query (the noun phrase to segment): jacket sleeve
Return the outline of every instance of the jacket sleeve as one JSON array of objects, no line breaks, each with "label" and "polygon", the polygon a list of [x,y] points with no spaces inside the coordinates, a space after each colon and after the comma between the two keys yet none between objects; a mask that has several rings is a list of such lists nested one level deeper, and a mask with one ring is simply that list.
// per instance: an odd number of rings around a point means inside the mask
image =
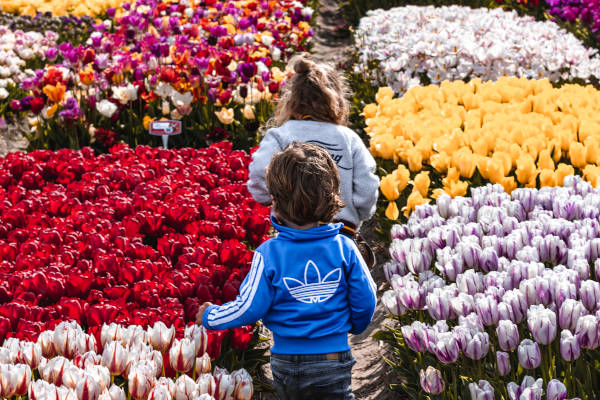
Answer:
[{"label": "jacket sleeve", "polygon": [[375,172],[376,168],[376,164],[374,159],[358,135],[354,134],[354,140],[352,148],[353,154],[353,204],[358,213],[359,219],[362,221],[369,219],[375,213],[377,200],[379,192],[379,179]]},{"label": "jacket sleeve", "polygon": [[238,327],[248,325],[254,323],[263,317],[270,308],[274,292],[271,282],[266,276],[263,256],[259,251],[255,251],[250,271],[240,286],[240,293],[235,300],[219,306],[213,305],[208,307],[203,314],[202,321],[203,326],[212,330],[220,330]]},{"label": "jacket sleeve", "polygon": [[352,325],[350,333],[355,334],[360,334],[368,327],[373,317],[376,305],[376,299],[377,287],[372,278],[367,266],[354,242],[349,240],[351,248],[347,275],[348,291],[348,297],[350,305],[351,316],[350,320]]},{"label": "jacket sleeve", "polygon": [[249,179],[247,185],[248,189],[254,200],[261,204],[266,205],[271,203],[269,192],[266,185],[266,169],[270,162],[273,155],[282,150],[275,136],[271,130],[269,130],[259,145],[259,148],[254,152],[252,160],[249,166]]}]

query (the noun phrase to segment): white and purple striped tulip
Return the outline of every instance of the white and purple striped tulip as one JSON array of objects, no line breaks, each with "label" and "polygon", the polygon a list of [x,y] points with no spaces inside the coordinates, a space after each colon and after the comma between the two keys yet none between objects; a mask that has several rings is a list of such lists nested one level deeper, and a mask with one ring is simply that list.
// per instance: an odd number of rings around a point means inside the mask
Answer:
[{"label": "white and purple striped tulip", "polygon": [[514,350],[518,347],[519,343],[519,335],[518,328],[516,324],[509,320],[500,320],[496,329],[497,334],[498,338],[499,346],[502,350],[509,352]]},{"label": "white and purple striped tulip", "polygon": [[505,352],[499,351],[496,352],[497,366],[497,370],[500,376],[505,376],[509,374],[511,370],[511,366],[509,354]]},{"label": "white and purple striped tulip", "polygon": [[541,361],[541,354],[539,344],[529,339],[524,339],[518,347],[517,353],[519,362],[522,367],[526,369],[535,369],[540,365]]},{"label": "white and purple striped tulip", "polygon": [[559,312],[559,326],[563,329],[575,330],[579,318],[589,313],[582,303],[576,300],[572,299],[566,299],[560,307]]},{"label": "white and purple striped tulip", "polygon": [[484,380],[480,380],[477,384],[475,383],[469,383],[469,389],[471,396],[471,400],[495,400],[494,389],[488,381]]},{"label": "white and purple striped tulip", "polygon": [[567,396],[567,390],[565,385],[560,381],[556,379],[553,379],[547,384],[546,397],[547,400],[565,400]]},{"label": "white and purple striped tulip", "polygon": [[563,360],[570,362],[575,360],[579,358],[581,350],[576,336],[575,336],[568,330],[564,330],[561,332],[560,345],[560,352]]},{"label": "white and purple striped tulip", "polygon": [[466,343],[466,347],[463,351],[466,356],[471,359],[475,360],[479,360],[486,356],[489,350],[489,337],[487,332],[476,332],[470,340]]}]

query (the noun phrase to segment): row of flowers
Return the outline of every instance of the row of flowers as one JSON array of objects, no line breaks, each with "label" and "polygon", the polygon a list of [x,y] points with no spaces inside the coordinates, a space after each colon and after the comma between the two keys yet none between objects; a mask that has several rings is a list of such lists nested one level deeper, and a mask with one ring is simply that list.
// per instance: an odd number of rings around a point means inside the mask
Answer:
[{"label": "row of flowers", "polygon": [[240,369],[230,374],[224,369],[217,367],[213,370],[210,357],[207,352],[207,334],[203,327],[192,325],[186,328],[183,338],[177,340],[174,327],[169,328],[160,321],[146,330],[137,325],[125,326],[111,324],[102,326],[100,341],[85,333],[79,325],[73,322],[62,322],[53,330],[45,330],[35,342],[11,338],[5,340],[0,350],[0,395],[4,398],[20,398],[26,394],[30,400],[54,399],[77,400],[120,400],[131,399],[172,400],[246,400],[251,399],[254,391],[252,378],[246,370]]},{"label": "row of flowers", "polygon": [[[597,349],[600,345],[600,223],[600,191],[575,175],[564,179],[564,187],[536,189],[524,188],[515,190],[509,196],[500,185],[473,188],[471,198],[442,196],[437,199],[437,204],[418,206],[406,225],[396,225],[392,228],[391,261],[383,267],[392,288],[382,296],[383,305],[401,324],[400,329],[380,334],[396,347],[400,361],[397,366],[409,381],[420,373],[421,389],[430,394],[443,394],[443,399],[468,399],[467,392],[471,389],[472,399],[493,399],[495,394],[512,400],[541,399],[543,386],[548,385],[546,399],[565,399],[567,393],[587,399],[599,390],[597,370],[589,367],[597,357]],[[419,389],[409,382],[405,389],[416,398],[422,398]],[[541,377],[543,381],[536,381],[525,375]],[[524,378],[524,386],[514,386]]]},{"label": "row of flowers", "polygon": [[93,141],[95,128],[110,128],[131,145],[155,142],[147,133],[147,127],[155,118],[183,119],[184,134],[172,139],[176,145],[200,146],[212,141],[205,136],[216,127],[227,128],[238,146],[248,148],[257,140],[256,131],[269,115],[272,96],[277,93],[286,76],[283,66],[290,56],[304,47],[312,33],[309,24],[313,10],[301,3],[281,0],[276,2],[236,0],[225,2],[187,0],[176,3],[154,0],[139,0],[134,4],[124,3],[120,17],[113,8],[108,10],[108,18],[96,26],[86,44],[79,45],[63,42],[53,49],[64,56],[59,63],[40,70],[21,83],[21,88],[29,92],[28,96],[10,103],[12,110],[28,118],[32,126],[31,144],[33,148],[81,147]]},{"label": "row of flowers", "polygon": [[[501,9],[476,9],[456,6],[435,8],[431,7],[406,6],[392,9],[370,11],[360,22],[355,34],[358,59],[353,72],[374,78],[375,82],[382,80],[397,93],[403,93],[408,89],[421,83],[439,83],[445,80],[466,80],[478,77],[484,80],[494,80],[503,76],[513,76],[531,78],[548,78],[553,82],[564,80],[600,78],[600,58],[595,50],[585,48],[576,37],[549,21],[539,22],[528,16],[519,16],[516,11],[508,12]],[[376,61],[376,68],[371,70],[372,61]]]},{"label": "row of flowers", "polygon": [[[219,304],[234,299],[250,266],[251,252],[248,246],[256,246],[265,240],[269,227],[268,210],[253,201],[246,188],[250,156],[243,151],[233,151],[231,143],[225,142],[205,149],[166,150],[139,146],[134,150],[122,145],[114,146],[108,154],[95,156],[90,149],[12,153],[0,160],[0,261],[0,340],[6,337],[34,340],[46,329],[51,329],[63,320],[72,320],[86,327],[89,334],[98,337],[103,323],[135,324],[145,327],[160,321],[173,326],[180,335],[188,322],[193,321],[199,305],[206,301]],[[223,339],[228,338],[232,349],[245,350],[253,339],[251,326],[227,332],[211,332],[208,339],[210,356],[218,358]]]},{"label": "row of flowers", "polygon": [[560,186],[565,176],[575,173],[581,174],[595,187],[599,184],[598,150],[600,135],[600,121],[597,116],[600,92],[591,86],[567,85],[554,89],[548,80],[532,80],[513,78],[501,78],[494,82],[482,82],[477,79],[468,82],[444,82],[439,86],[414,87],[400,98],[395,98],[391,88],[380,88],[377,95],[377,103],[365,106],[366,132],[371,136],[370,149],[374,156],[387,161],[388,174],[382,178],[381,189],[385,198],[390,201],[385,215],[392,220],[399,217],[398,199],[406,200],[406,216],[417,205],[429,201],[428,196],[436,197],[444,193],[454,196],[464,196],[471,186],[480,186],[488,182],[502,185],[508,193],[518,187]]},{"label": "row of flowers", "polygon": [[0,11],[7,13],[12,13],[20,15],[25,15],[34,16],[39,13],[48,13],[57,16],[69,16],[82,17],[86,16],[93,17],[100,17],[106,14],[109,9],[119,7],[123,0],[105,0],[101,1],[97,0],[25,0],[2,0],[0,3]]}]

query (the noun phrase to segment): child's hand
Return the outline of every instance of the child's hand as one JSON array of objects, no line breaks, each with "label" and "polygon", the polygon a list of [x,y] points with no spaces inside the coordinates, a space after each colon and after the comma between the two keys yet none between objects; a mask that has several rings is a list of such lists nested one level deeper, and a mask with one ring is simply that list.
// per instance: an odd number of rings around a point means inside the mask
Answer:
[{"label": "child's hand", "polygon": [[202,321],[203,315],[205,311],[212,303],[208,302],[206,302],[201,305],[196,314],[196,324],[201,325],[202,325]]}]

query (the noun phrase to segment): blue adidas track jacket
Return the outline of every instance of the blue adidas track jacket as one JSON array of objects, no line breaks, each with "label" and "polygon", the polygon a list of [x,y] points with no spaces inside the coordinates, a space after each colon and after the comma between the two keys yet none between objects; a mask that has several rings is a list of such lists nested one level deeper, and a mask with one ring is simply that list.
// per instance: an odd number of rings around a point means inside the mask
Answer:
[{"label": "blue adidas track jacket", "polygon": [[345,351],[349,349],[347,333],[359,334],[364,331],[372,320],[376,302],[376,287],[354,241],[339,233],[342,224],[329,224],[306,230],[299,230],[280,225],[272,219],[273,226],[280,232],[278,236],[265,242],[256,249],[250,271],[240,287],[240,293],[234,301],[219,306],[211,305],[203,315],[203,324],[207,329],[219,330],[247,325],[262,319],[266,326],[273,332],[274,344],[271,351],[277,354],[316,354]]}]

